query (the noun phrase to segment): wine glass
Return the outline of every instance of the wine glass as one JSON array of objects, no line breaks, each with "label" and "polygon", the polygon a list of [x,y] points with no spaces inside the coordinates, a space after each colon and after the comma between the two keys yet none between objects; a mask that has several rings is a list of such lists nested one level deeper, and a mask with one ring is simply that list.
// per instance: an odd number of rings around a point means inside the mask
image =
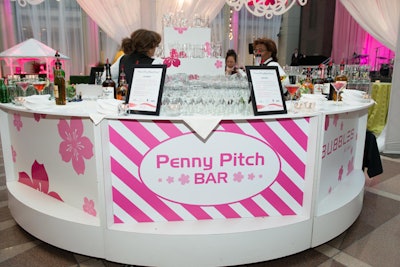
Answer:
[{"label": "wine glass", "polygon": [[286,84],[285,86],[290,95],[291,104],[291,108],[293,111],[294,107],[293,102],[293,97],[296,93],[298,90],[300,86],[299,84]]},{"label": "wine glass", "polygon": [[39,95],[43,95],[43,91],[46,86],[46,81],[34,81],[32,84],[39,94]]},{"label": "wine glass", "polygon": [[336,82],[332,82],[331,84],[334,88],[336,92],[336,105],[340,104],[338,103],[339,97],[340,92],[345,88],[346,84],[346,82],[340,81],[334,81]]},{"label": "wine glass", "polygon": [[25,80],[26,81],[20,81],[16,82],[17,86],[21,88],[23,93],[23,97],[26,97],[26,92],[29,86],[30,86],[30,82]]}]

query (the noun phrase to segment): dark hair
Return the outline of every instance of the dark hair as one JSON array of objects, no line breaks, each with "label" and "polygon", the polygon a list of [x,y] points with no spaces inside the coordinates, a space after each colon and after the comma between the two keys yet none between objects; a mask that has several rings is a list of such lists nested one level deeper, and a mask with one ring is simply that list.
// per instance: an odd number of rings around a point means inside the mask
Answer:
[{"label": "dark hair", "polygon": [[272,39],[266,38],[259,38],[253,41],[253,47],[257,47],[255,46],[259,44],[265,45],[267,51],[271,52],[271,56],[273,60],[274,61],[278,62],[277,55],[277,48],[276,44]]},{"label": "dark hair", "polygon": [[123,39],[121,43],[120,50],[121,50],[125,53],[123,54],[129,54],[133,52],[132,49],[132,39],[128,37],[127,37]]},{"label": "dark hair", "polygon": [[229,49],[226,54],[225,61],[227,61],[228,57],[232,56],[232,58],[233,56],[236,63],[237,61],[237,56],[236,52],[232,49]]},{"label": "dark hair", "polygon": [[156,32],[148,30],[142,29],[141,29],[134,31],[131,35],[130,40],[131,38],[131,52],[144,53],[145,53],[159,45],[161,41],[161,35]]}]

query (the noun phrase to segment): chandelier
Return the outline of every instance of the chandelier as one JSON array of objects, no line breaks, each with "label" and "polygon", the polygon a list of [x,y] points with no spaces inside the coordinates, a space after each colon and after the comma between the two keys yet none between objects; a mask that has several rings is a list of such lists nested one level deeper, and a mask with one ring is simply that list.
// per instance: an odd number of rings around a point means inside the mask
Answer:
[{"label": "chandelier", "polygon": [[300,5],[303,6],[307,4],[307,0],[226,0],[226,3],[237,11],[238,11],[245,5],[248,11],[254,15],[259,17],[264,16],[268,19],[271,19],[275,15],[281,15],[288,11],[296,2]]}]

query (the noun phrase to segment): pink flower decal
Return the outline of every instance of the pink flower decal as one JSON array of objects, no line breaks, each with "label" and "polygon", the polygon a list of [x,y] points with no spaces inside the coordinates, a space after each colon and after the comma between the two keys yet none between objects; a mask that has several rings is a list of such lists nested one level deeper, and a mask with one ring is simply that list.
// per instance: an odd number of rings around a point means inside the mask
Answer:
[{"label": "pink flower decal", "polygon": [[325,131],[327,131],[329,127],[330,118],[327,114],[325,118],[325,123],[324,127]]},{"label": "pink flower decal", "polygon": [[170,176],[168,176],[167,181],[169,184],[174,183],[174,177]]},{"label": "pink flower decal", "polygon": [[185,27],[174,27],[174,30],[178,32],[180,34],[184,34],[182,33],[188,29],[189,28]]},{"label": "pink flower decal", "polygon": [[46,114],[42,114],[34,113],[34,117],[35,121],[39,122],[41,118],[46,118]]},{"label": "pink flower decal", "polygon": [[255,177],[256,176],[252,173],[250,174],[248,174],[248,178],[249,180],[253,180]]},{"label": "pink flower decal", "polygon": [[85,170],[85,164],[84,159],[89,159],[93,157],[93,145],[88,137],[82,136],[83,132],[83,124],[81,119],[76,118],[72,118],[69,126],[66,120],[61,119],[58,124],[58,131],[60,136],[63,140],[59,146],[59,152],[64,162],[72,161],[72,165],[74,169],[77,174],[84,174]]},{"label": "pink flower decal", "polygon": [[337,127],[339,118],[339,115],[337,114],[334,115],[333,124],[336,128]]},{"label": "pink flower decal", "polygon": [[352,157],[350,161],[349,159],[347,170],[347,175],[349,175],[354,169],[354,157]]},{"label": "pink flower decal", "polygon": [[189,175],[186,175],[182,174],[178,180],[180,181],[182,185],[188,184],[190,182],[189,177]]},{"label": "pink flower decal", "polygon": [[26,172],[19,172],[19,177],[18,181],[21,183],[31,187],[41,192],[57,199],[61,201],[63,201],[61,197],[55,192],[49,191],[49,182],[47,173],[43,164],[39,164],[36,159],[32,165],[31,170],[32,180]]},{"label": "pink flower decal", "polygon": [[83,208],[84,212],[85,212],[93,216],[96,216],[97,213],[94,207],[95,205],[93,200],[90,200],[86,197],[84,197],[84,201]]},{"label": "pink flower decal", "polygon": [[210,42],[206,42],[204,46],[204,52],[208,55],[206,56],[211,56],[211,52],[212,50]]},{"label": "pink flower decal", "polygon": [[167,64],[167,68],[172,67],[170,66],[179,67],[180,65],[180,61],[178,57],[178,53],[176,49],[171,49],[170,56],[170,57],[165,58],[163,62],[166,66]]},{"label": "pink flower decal", "polygon": [[17,157],[16,152],[13,146],[11,146],[12,155],[12,159],[15,164],[16,160],[16,155]]},{"label": "pink flower decal", "polygon": [[238,182],[240,183],[244,177],[242,173],[240,172],[236,173],[234,175],[233,181]]},{"label": "pink flower decal", "polygon": [[14,114],[14,118],[13,123],[17,130],[17,131],[21,131],[19,130],[23,127],[23,123],[22,123],[20,114]]},{"label": "pink flower decal", "polygon": [[341,181],[343,177],[343,171],[344,173],[343,168],[343,166],[341,166],[339,170],[338,177],[338,181]]},{"label": "pink flower decal", "polygon": [[222,68],[222,61],[220,60],[216,60],[215,64],[214,64],[217,69]]}]

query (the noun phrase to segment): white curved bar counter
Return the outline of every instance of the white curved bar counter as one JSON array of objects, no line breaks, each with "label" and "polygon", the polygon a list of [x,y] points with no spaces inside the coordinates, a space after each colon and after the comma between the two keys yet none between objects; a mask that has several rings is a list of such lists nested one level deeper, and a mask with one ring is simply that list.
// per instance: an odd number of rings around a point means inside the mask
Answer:
[{"label": "white curved bar counter", "polygon": [[[296,253],[326,242],[343,232],[356,220],[362,208],[364,183],[362,164],[368,109],[373,102],[354,107],[337,106],[329,101],[319,112],[252,117],[205,117],[106,116],[96,113],[96,102],[85,101],[64,106],[31,110],[9,104],[1,104],[1,132],[9,196],[9,207],[17,223],[34,236],[57,247],[78,253],[123,263],[151,266],[214,266],[236,265],[264,261]],[[199,134],[205,128],[209,128],[209,135]]]}]

